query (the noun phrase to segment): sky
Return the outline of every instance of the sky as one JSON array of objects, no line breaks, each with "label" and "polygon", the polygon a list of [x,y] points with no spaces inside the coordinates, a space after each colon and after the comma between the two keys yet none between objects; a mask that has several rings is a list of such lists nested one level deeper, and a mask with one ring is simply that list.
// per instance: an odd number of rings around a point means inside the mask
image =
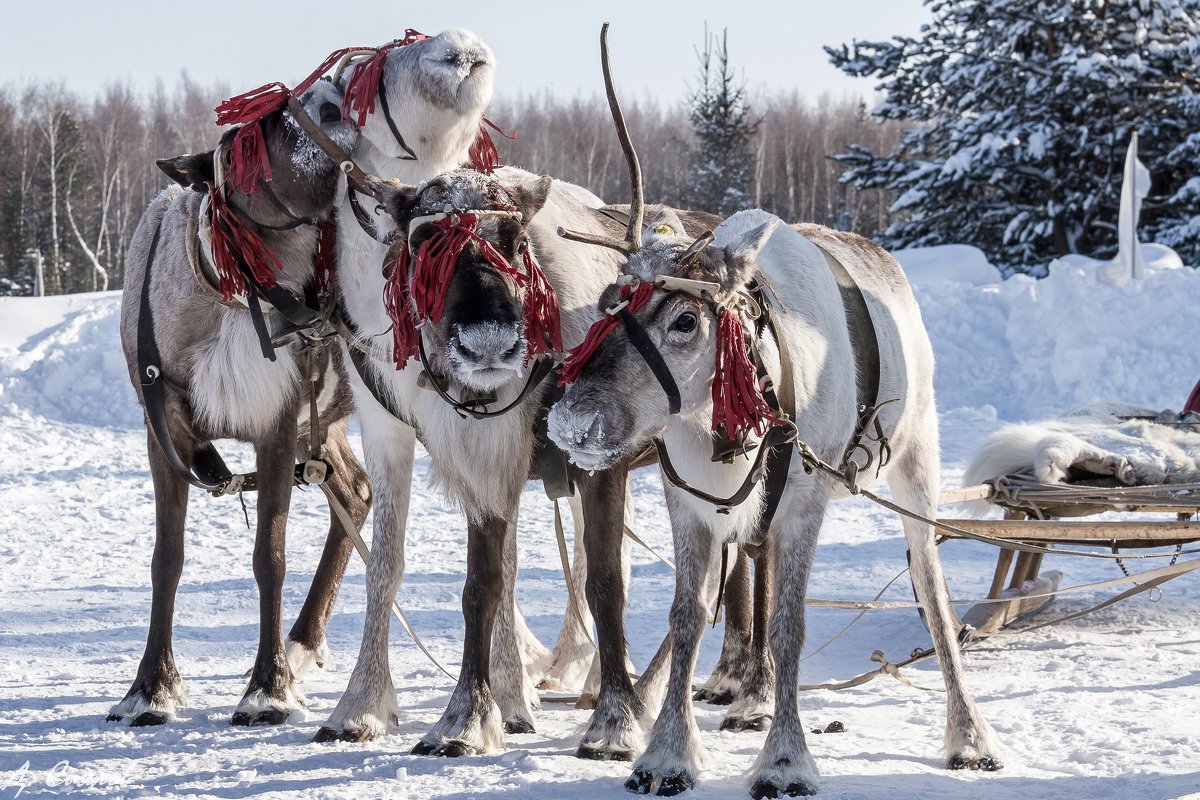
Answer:
[{"label": "sky", "polygon": [[472,29],[490,44],[497,58],[497,94],[506,97],[548,92],[561,97],[601,95],[597,33],[602,22],[609,21],[615,79],[623,95],[669,102],[683,98],[698,69],[695,49],[703,40],[705,24],[714,32],[728,27],[730,59],[752,90],[794,90],[813,100],[822,94],[874,96],[874,81],[845,77],[829,64],[821,45],[915,34],[930,15],[919,0],[740,0],[676,2],[613,0],[604,3],[455,0],[429,3],[411,3],[218,0],[152,2],[36,0],[7,4],[0,32],[0,81],[9,86],[35,80],[60,80],[71,90],[90,96],[110,82],[129,79],[140,89],[150,89],[160,78],[169,89],[184,71],[203,86],[223,79],[237,92],[277,79],[289,84],[301,79],[332,50],[349,45],[376,45],[400,36],[408,26],[432,34],[453,26]]}]

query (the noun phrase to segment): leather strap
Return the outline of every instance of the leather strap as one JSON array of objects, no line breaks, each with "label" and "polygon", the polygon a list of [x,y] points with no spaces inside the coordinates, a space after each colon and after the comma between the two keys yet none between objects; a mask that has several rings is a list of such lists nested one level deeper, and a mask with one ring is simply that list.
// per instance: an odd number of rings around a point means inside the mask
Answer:
[{"label": "leather strap", "polygon": [[520,405],[527,397],[550,373],[554,367],[554,361],[550,356],[542,355],[536,357],[528,379],[517,397],[507,405],[496,411],[488,411],[485,404],[475,400],[459,400],[450,395],[429,362],[422,338],[418,337],[418,354],[423,367],[430,378],[427,385],[432,389],[461,416],[476,419],[484,419],[502,416]]},{"label": "leather strap", "polygon": [[642,356],[667,397],[671,415],[677,414],[681,409],[681,396],[676,382],[660,352],[635,317],[624,308],[617,312],[629,339],[629,340]]},{"label": "leather strap", "polygon": [[400,147],[407,155],[396,157],[402,160],[418,161],[418,159],[414,151],[408,146],[394,121],[389,108],[385,83],[386,68],[380,71],[380,79],[377,93],[382,113],[396,141]]}]

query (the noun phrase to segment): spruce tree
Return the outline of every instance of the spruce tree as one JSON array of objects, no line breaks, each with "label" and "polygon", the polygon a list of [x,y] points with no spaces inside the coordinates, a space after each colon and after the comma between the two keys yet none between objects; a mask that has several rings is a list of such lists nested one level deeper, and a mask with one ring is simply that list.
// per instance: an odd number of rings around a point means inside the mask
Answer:
[{"label": "spruce tree", "polygon": [[689,118],[694,136],[689,159],[692,171],[683,188],[683,203],[688,207],[726,216],[753,205],[754,154],[751,145],[761,121],[754,119],[746,102],[745,85],[738,83],[729,62],[727,30],[723,32],[718,46],[715,35],[710,35],[706,27],[704,50],[697,52],[700,64],[698,85],[688,98]]},{"label": "spruce tree", "polygon": [[964,241],[981,247],[996,263],[1017,269],[1036,267],[1058,255],[1074,252],[1105,258],[1115,252],[1118,206],[1125,153],[1133,130],[1139,131],[1140,157],[1154,181],[1140,220],[1143,240],[1156,236],[1180,250],[1185,262],[1200,264],[1200,167],[1200,101],[1198,0],[926,0],[933,17],[917,38],[895,37],[890,42],[860,42],[827,49],[833,63],[849,75],[878,77],[885,99],[873,112],[878,119],[913,122],[895,154],[877,154],[856,146],[836,157],[848,166],[841,179],[860,188],[887,187],[901,193],[891,210],[903,214],[881,237],[887,246],[902,247]]}]

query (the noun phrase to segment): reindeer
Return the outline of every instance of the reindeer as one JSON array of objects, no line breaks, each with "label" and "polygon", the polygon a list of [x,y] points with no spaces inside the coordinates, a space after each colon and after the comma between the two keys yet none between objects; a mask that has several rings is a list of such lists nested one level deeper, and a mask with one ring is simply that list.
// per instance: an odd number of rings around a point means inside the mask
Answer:
[{"label": "reindeer", "polygon": [[[360,526],[370,506],[369,485],[344,436],[350,401],[337,348],[306,349],[294,333],[266,359],[250,309],[216,287],[238,276],[220,274],[210,219],[246,229],[278,258],[277,286],[301,297],[315,285],[314,264],[320,230],[332,214],[340,172],[301,131],[289,112],[276,111],[258,122],[273,178],[244,191],[228,181],[218,201],[219,172],[227,168],[230,145],[241,128],[228,131],[216,151],[158,161],[160,168],[177,182],[153,200],[135,232],[128,259],[121,320],[122,343],[134,387],[144,408],[154,375],[144,375],[138,361],[152,343],[161,358],[154,368],[168,384],[164,403],[167,443],[158,438],[147,411],[147,443],[156,504],[156,535],[152,566],[153,598],[148,642],[132,687],[107,719],[129,719],[132,726],[159,725],[173,718],[186,697],[171,647],[174,598],[182,570],[190,471],[201,477],[229,473],[211,443],[214,438],[235,438],[255,445],[259,497],[253,571],[260,591],[260,640],[249,684],[231,720],[236,725],[279,724],[304,702],[293,681],[328,656],[324,632],[350,551],[350,540],[335,517],[308,597],[284,644],[281,627],[281,593],[284,574],[284,532],[294,475],[294,453],[303,461],[313,456],[310,395],[315,390],[320,427],[326,436],[324,459],[333,468],[328,487]],[[355,133],[341,121],[340,94],[327,82],[319,82],[301,98],[306,112],[320,119],[326,134],[350,147]],[[263,323],[282,323],[277,310],[269,310]],[[220,202],[227,216],[209,217],[214,202]],[[312,367],[322,376],[310,384]]]},{"label": "reindeer", "polygon": [[[786,226],[764,211],[740,211],[700,239],[687,234],[679,217],[669,209],[659,212],[639,238],[642,199],[635,180],[634,209],[625,241],[592,240],[626,254],[621,279],[601,293],[599,307],[607,313],[564,366],[565,393],[548,415],[548,434],[580,468],[601,471],[653,445],[661,458],[678,568],[668,636],[647,673],[670,667],[667,696],[625,788],[640,794],[674,795],[693,787],[703,754],[689,698],[696,655],[723,542],[751,542],[768,547],[773,565],[768,635],[775,671],[773,722],[750,777],[753,798],[810,795],[817,791],[818,773],[801,728],[797,695],[799,656],[804,639],[804,596],[826,503],[842,489],[826,471],[805,471],[808,454],[837,465],[846,453],[869,453],[900,504],[931,518],[939,486],[938,433],[932,386],[933,356],[916,303],[899,265],[887,252],[861,237],[813,225]],[[967,690],[931,526],[903,519],[916,592],[924,606],[949,695],[945,744],[950,768],[1000,769],[997,743]],[[746,695],[735,710],[747,719],[770,713],[769,699]],[[878,431],[891,431],[889,458]],[[631,171],[638,171],[636,156],[627,145]],[[860,417],[856,404],[871,409]]]}]

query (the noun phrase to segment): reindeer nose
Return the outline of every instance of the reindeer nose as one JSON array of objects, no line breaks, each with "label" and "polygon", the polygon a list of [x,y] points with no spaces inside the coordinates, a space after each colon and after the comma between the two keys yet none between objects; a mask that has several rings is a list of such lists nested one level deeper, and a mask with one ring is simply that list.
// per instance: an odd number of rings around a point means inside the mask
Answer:
[{"label": "reindeer nose", "polygon": [[342,118],[340,108],[336,105],[330,102],[325,102],[319,107],[320,124],[332,124],[340,122]]},{"label": "reindeer nose", "polygon": [[508,361],[520,353],[522,342],[518,331],[515,326],[493,324],[464,326],[458,330],[454,346],[465,359],[480,365],[487,366],[500,362]]}]

